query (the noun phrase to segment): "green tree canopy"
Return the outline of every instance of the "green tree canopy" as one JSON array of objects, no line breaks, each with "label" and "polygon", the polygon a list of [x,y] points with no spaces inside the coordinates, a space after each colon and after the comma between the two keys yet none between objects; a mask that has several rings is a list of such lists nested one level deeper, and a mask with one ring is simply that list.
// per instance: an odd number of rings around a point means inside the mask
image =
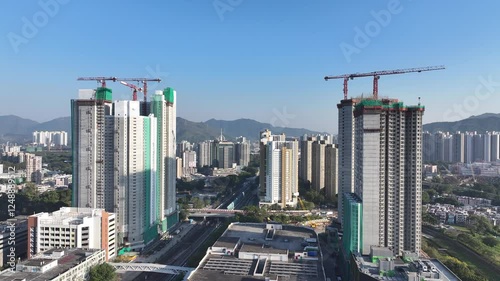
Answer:
[{"label": "green tree canopy", "polygon": [[91,268],[90,271],[90,281],[113,281],[118,280],[118,275],[117,277],[116,271],[112,266],[107,263],[102,263],[104,264],[97,265]]}]

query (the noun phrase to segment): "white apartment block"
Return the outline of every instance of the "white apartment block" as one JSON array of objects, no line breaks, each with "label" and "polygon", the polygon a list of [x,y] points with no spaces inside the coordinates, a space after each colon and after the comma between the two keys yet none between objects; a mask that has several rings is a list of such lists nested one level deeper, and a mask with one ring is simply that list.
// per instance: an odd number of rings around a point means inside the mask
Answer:
[{"label": "white apartment block", "polygon": [[67,146],[68,144],[68,133],[65,131],[37,131],[33,132],[33,144],[47,146]]},{"label": "white apartment block", "polygon": [[298,193],[298,141],[272,141],[267,143],[266,148],[266,192],[265,201],[272,204],[280,204],[284,209],[287,205],[296,206]]},{"label": "white apartment block", "polygon": [[432,134],[428,132],[424,132],[423,138],[424,144],[424,162],[442,161],[452,163],[496,162],[500,157],[499,153],[500,149],[500,132],[486,132],[482,134],[475,132],[459,132],[459,131],[452,134],[449,133],[439,132]]},{"label": "white apartment block", "polygon": [[40,213],[32,215],[28,217],[28,259],[40,253],[55,248],[69,248],[98,249],[105,250],[105,256],[106,260],[114,258],[117,254],[116,227],[116,219],[115,214],[107,212],[101,209],[80,208],[72,207],[63,207],[59,210],[51,213]]}]

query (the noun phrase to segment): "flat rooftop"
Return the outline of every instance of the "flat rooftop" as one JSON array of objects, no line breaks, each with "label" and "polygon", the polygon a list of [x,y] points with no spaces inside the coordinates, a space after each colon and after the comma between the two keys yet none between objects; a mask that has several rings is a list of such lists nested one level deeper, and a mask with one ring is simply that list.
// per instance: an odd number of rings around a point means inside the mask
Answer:
[{"label": "flat rooftop", "polygon": [[[231,255],[223,255],[219,253],[209,252],[189,278],[190,281],[210,281],[214,280],[241,281],[264,280],[268,278],[272,280],[285,280],[296,281],[301,280],[316,281],[325,280],[321,260],[321,254],[319,250],[317,260],[311,259],[304,259],[300,261],[294,259],[294,253],[304,252],[304,247],[309,245],[320,248],[317,243],[304,243],[305,239],[318,237],[312,229],[290,225],[283,225],[283,229],[275,229],[273,240],[266,240],[267,229],[265,224],[243,223],[234,223],[229,226],[213,247],[238,244],[235,253]],[[284,260],[264,260],[269,254],[277,258],[284,258]],[[256,268],[263,271],[263,275],[254,275]],[[241,258],[246,254],[247,259]]]},{"label": "flat rooftop", "polygon": [[[364,273],[379,280],[400,281],[406,281],[407,277],[403,273],[403,272],[395,269],[395,275],[391,277],[386,276],[382,277],[379,276],[379,267],[377,263],[372,263],[369,256],[360,256],[356,257],[358,269],[359,269]],[[429,262],[435,266],[439,274],[439,280],[446,281],[460,281],[460,279],[437,259],[420,259],[419,261]],[[404,268],[408,269],[408,264],[401,261],[401,259],[395,259],[395,266],[397,267]]]},{"label": "flat rooftop", "polygon": [[[63,250],[65,255],[57,259],[59,264],[55,267],[43,273],[29,272],[20,272],[8,270],[2,271],[0,274],[0,281],[10,281],[18,279],[28,281],[38,281],[51,280],[56,277],[81,263],[81,262],[86,260],[87,256],[86,253],[95,253],[101,250],[66,249]],[[34,258],[20,263],[29,266],[39,266],[41,261],[46,261],[46,263],[51,262],[56,259],[50,259],[42,256],[38,256]]]},{"label": "flat rooftop", "polygon": [[240,238],[238,237],[221,237],[214,243],[213,247],[217,247],[226,248],[230,249],[235,247],[236,245],[240,240]]}]

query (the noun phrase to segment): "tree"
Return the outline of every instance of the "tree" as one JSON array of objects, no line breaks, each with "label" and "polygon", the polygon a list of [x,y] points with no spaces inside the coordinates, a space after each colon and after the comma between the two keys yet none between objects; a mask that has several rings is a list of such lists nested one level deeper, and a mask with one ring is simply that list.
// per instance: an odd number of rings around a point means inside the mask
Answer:
[{"label": "tree", "polygon": [[204,202],[197,197],[194,197],[192,200],[193,208],[196,209],[201,209],[205,207],[204,204]]},{"label": "tree", "polygon": [[448,204],[456,206],[463,206],[457,199],[450,197],[439,197],[434,200],[436,204],[437,203],[444,204]]},{"label": "tree", "polygon": [[432,215],[426,212],[424,212],[422,218],[423,221],[428,223],[434,225],[438,224],[438,220]]},{"label": "tree", "polygon": [[427,191],[423,191],[422,194],[422,204],[427,204],[431,202],[429,194]]},{"label": "tree", "polygon": [[28,200],[33,200],[38,197],[39,194],[38,189],[37,189],[35,184],[31,182],[28,182],[24,187],[22,190],[24,195],[26,196]]},{"label": "tree", "polygon": [[112,266],[107,263],[102,263],[104,264],[97,265],[91,268],[90,271],[90,281],[116,281],[118,278],[116,271]]},{"label": "tree", "polygon": [[493,227],[491,223],[486,217],[482,216],[475,215],[471,215],[470,217],[469,215],[469,222],[466,226],[472,231],[470,232],[475,233],[483,235],[490,234],[495,235],[497,234]]},{"label": "tree", "polygon": [[493,236],[487,236],[482,239],[483,243],[491,247],[493,247],[497,246],[500,242],[500,240],[497,238]]}]

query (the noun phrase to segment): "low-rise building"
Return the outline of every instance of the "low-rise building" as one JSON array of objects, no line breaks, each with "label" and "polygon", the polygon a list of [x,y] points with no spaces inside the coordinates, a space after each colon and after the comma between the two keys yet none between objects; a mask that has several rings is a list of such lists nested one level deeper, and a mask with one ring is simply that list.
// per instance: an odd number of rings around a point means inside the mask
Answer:
[{"label": "low-rise building", "polygon": [[191,281],[206,280],[224,280],[233,281],[256,280],[288,280],[292,281],[303,280],[325,280],[325,276],[321,261],[321,252],[316,233],[312,229],[288,225],[274,224],[232,223],[213,246],[208,249],[206,254],[195,271],[187,279]]},{"label": "low-rise building", "polygon": [[97,249],[53,249],[37,255],[25,261],[18,263],[14,271],[10,269],[5,270],[0,273],[0,281],[10,281],[14,280],[31,281],[45,280],[56,281],[79,280],[89,280],[89,272],[91,267],[105,262],[106,258],[106,251]]},{"label": "low-rise building", "polygon": [[374,250],[368,257],[357,253],[353,253],[350,258],[350,270],[343,275],[346,280],[357,281],[376,281],[381,280],[404,281],[419,281],[423,280],[436,281],[441,281],[460,280],[456,275],[445,266],[438,259],[420,259],[412,254],[408,253],[401,258],[395,258],[391,256],[391,250],[387,248],[386,252],[390,254],[386,257],[380,255],[382,249],[377,249],[377,257]]},{"label": "low-rise building", "polygon": [[115,214],[106,212],[101,209],[82,208],[70,207],[64,207],[57,211],[50,213],[39,213],[28,217],[28,258],[32,257],[41,252],[46,251],[55,247],[62,248],[103,249],[106,253],[106,261],[116,256],[117,251],[116,238],[116,225]]}]

